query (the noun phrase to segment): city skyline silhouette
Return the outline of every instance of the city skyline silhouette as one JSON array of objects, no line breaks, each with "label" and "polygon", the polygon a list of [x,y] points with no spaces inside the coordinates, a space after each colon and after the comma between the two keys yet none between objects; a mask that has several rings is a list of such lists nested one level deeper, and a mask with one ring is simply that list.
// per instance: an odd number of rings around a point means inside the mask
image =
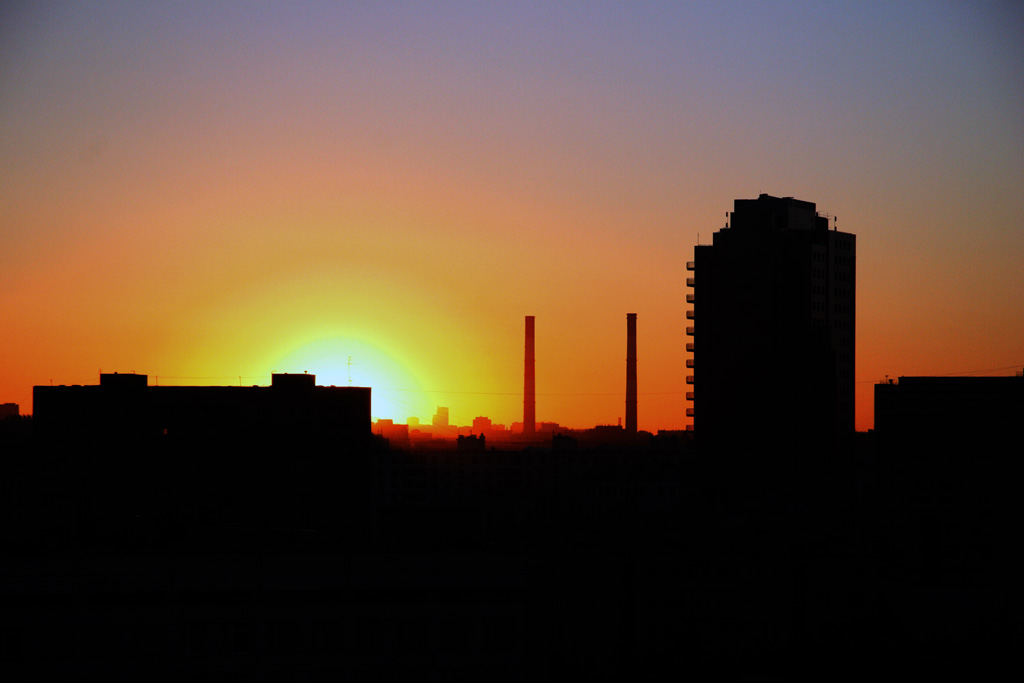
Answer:
[{"label": "city skyline silhouette", "polygon": [[779,11],[769,6],[562,9],[551,13],[522,7],[351,9],[239,12],[226,6],[172,17],[160,9],[115,4],[59,10],[26,6],[4,15],[0,132],[6,151],[0,178],[8,208],[0,219],[0,302],[5,355],[0,367],[0,399],[30,410],[32,385],[94,382],[102,372],[137,370],[186,384],[268,381],[271,372],[315,372],[328,384],[347,384],[349,367],[360,385],[477,395],[471,406],[451,397],[408,396],[380,417],[429,416],[438,404],[451,406],[461,423],[483,414],[508,424],[517,413],[520,384],[520,316],[532,313],[543,325],[538,371],[552,418],[577,427],[616,421],[621,415],[620,315],[636,311],[641,322],[642,429],[682,429],[689,423],[674,394],[685,381],[685,268],[695,244],[708,244],[734,199],[765,194],[809,199],[858,237],[856,429],[872,427],[872,384],[886,376],[954,374],[1018,365],[1024,315],[1015,304],[1024,285],[1018,263],[1024,244],[1007,211],[1017,200],[1022,154],[1019,12],[1007,7],[874,12],[860,6]]},{"label": "city skyline silhouette", "polygon": [[1024,409],[1023,233],[1012,213],[1024,182],[1024,7],[1016,4],[564,3],[325,3],[168,5],[117,0],[105,3],[6,3],[0,11],[0,157],[0,672],[10,679],[193,680],[662,681],[735,671],[794,678],[889,671],[1001,673],[1018,652],[1015,442]]},{"label": "city skyline silhouette", "polygon": [[[5,473],[0,543],[7,559],[0,569],[0,666],[51,676],[73,671],[176,675],[224,670],[248,676],[436,673],[553,680],[575,672],[654,680],[735,657],[734,665],[822,667],[852,658],[867,670],[891,662],[998,664],[1016,644],[1003,569],[1020,554],[1007,541],[1018,512],[1008,452],[1024,402],[1024,371],[1009,377],[902,377],[875,385],[878,428],[871,434],[830,436],[830,420],[734,435],[712,430],[631,434],[621,425],[569,431],[539,420],[535,432],[501,436],[480,419],[469,436],[451,425],[447,407],[438,407],[428,431],[370,429],[370,388],[319,386],[313,374],[274,374],[270,386],[179,387],[148,384],[146,375],[103,373],[98,385],[35,387],[36,414],[27,422],[11,415],[0,421]],[[632,367],[635,316],[628,315],[627,369]],[[945,406],[961,402],[956,423],[947,424]]]}]

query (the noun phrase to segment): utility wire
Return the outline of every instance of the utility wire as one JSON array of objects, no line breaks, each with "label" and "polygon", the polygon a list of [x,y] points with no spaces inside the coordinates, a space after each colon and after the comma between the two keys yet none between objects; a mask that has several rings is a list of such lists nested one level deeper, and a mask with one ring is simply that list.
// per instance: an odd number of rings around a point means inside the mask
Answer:
[{"label": "utility wire", "polygon": [[[997,368],[981,369],[948,373],[935,374],[925,376],[942,377],[948,377],[963,376],[982,373],[1003,371],[1008,370],[1013,370],[1024,367],[1024,364],[1019,364]],[[870,383],[878,383],[878,380],[861,380],[856,382],[857,384]]]},{"label": "utility wire", "polygon": [[[418,393],[435,393],[461,395],[489,395],[522,396],[523,391],[513,392],[481,392],[415,389],[379,388],[373,390],[380,391],[413,392]],[[619,396],[625,392],[574,393],[546,393],[536,392],[535,396]],[[672,392],[639,392],[638,395],[678,395],[688,393],[685,391],[676,391]]]},{"label": "utility wire", "polygon": [[[377,391],[463,395],[521,396],[523,391],[507,392],[463,391],[372,387]],[[266,379],[269,375],[243,376],[236,375],[230,376],[175,376],[159,375],[160,379],[173,380],[226,380],[251,379]],[[996,368],[979,369],[937,374],[930,376],[942,377],[963,376],[991,372],[997,372],[1024,368],[1024,363]],[[619,396],[624,392],[580,392],[558,393],[536,393],[535,396],[556,397],[593,396]],[[682,395],[689,391],[672,391],[668,392],[638,392],[642,396],[673,395]],[[854,384],[878,383],[878,380],[858,380]]]}]

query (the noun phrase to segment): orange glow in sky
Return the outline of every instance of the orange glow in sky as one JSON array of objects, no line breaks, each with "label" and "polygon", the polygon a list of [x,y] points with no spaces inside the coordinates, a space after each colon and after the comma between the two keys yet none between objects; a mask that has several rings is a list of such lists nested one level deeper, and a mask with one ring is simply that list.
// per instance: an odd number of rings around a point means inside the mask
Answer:
[{"label": "orange glow in sky", "polygon": [[1016,216],[1024,181],[1024,53],[1020,10],[963,4],[823,7],[750,3],[581,5],[484,3],[279,7],[212,3],[188,8],[132,3],[29,5],[2,11],[0,36],[0,402],[15,402],[30,414],[32,385],[96,383],[99,371],[143,372],[163,384],[268,384],[271,372],[315,372],[321,384],[372,386],[374,417],[428,419],[438,405],[450,406],[452,422],[465,425],[481,414],[506,425],[522,419],[523,316],[537,319],[537,419],[579,428],[614,423],[624,415],[625,313],[638,313],[639,427],[648,430],[685,428],[685,263],[722,223],[734,200],[764,193],[813,201],[857,237],[857,427],[872,427],[872,383],[888,376],[989,371],[1006,375],[1024,366],[1024,233]]}]

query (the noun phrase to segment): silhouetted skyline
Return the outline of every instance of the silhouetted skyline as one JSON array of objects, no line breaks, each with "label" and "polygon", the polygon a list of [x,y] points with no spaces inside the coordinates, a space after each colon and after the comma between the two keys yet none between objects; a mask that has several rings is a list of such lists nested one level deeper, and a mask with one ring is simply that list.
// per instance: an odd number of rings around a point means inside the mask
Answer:
[{"label": "silhouetted skyline", "polygon": [[[276,374],[270,387],[165,387],[149,385],[145,375],[106,373],[97,386],[37,386],[37,416],[0,420],[5,487],[0,522],[2,668],[58,677],[73,672],[152,674],[155,661],[167,656],[172,676],[229,670],[251,677],[269,671],[328,677],[355,672],[486,676],[497,670],[508,680],[560,680],[585,670],[617,680],[672,677],[733,657],[755,657],[759,665],[862,666],[868,671],[895,661],[926,668],[929,662],[995,663],[1015,651],[1010,591],[1016,500],[1007,449],[1024,406],[1023,371],[1012,377],[904,377],[875,386],[878,431],[859,437],[851,450],[818,449],[820,471],[791,466],[806,454],[798,432],[776,430],[742,442],[716,434],[694,442],[689,431],[636,438],[619,425],[578,432],[539,422],[538,438],[495,448],[483,417],[468,436],[449,423],[447,406],[438,406],[428,428],[456,439],[437,444],[400,427],[383,439],[369,436],[369,388],[318,386],[312,374]],[[963,401],[954,425],[944,423],[945,407]]]},{"label": "silhouetted skyline", "polygon": [[159,5],[109,1],[57,8],[35,2],[10,7],[0,21],[4,212],[0,219],[0,312],[4,333],[0,397],[30,414],[32,385],[92,383],[103,372],[138,370],[181,384],[264,383],[272,372],[315,372],[325,384],[374,386],[382,417],[401,419],[448,404],[459,423],[485,413],[506,424],[520,419],[522,315],[535,315],[539,325],[537,382],[544,410],[566,424],[585,426],[623,418],[621,316],[635,311],[642,329],[639,429],[684,428],[677,392],[687,374],[679,344],[686,323],[682,265],[697,243],[708,244],[733,198],[762,194],[810,198],[858,237],[857,429],[871,427],[872,384],[886,375],[958,374],[1021,364],[1024,235],[1012,218],[1024,171],[1021,11],[1015,3],[876,6],[853,3],[781,8],[775,3],[541,5],[512,3],[295,7],[213,5],[170,10]]},{"label": "silhouetted skyline", "polygon": [[[750,662],[760,672],[870,675],[906,667],[925,676],[963,662],[983,678],[1019,651],[1016,460],[1010,450],[1024,406],[1023,234],[1013,216],[1024,181],[1024,7],[1017,3],[467,3],[164,4],[116,1],[100,3],[6,3],[0,11],[0,329],[0,670],[13,680],[677,680]],[[742,233],[785,225],[807,234],[757,242],[757,254],[724,254]]]}]

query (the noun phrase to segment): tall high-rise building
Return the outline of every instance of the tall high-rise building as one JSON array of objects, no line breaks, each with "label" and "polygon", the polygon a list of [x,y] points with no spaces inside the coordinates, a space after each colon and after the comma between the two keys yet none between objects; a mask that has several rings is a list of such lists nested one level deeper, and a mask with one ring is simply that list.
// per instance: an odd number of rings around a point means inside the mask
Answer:
[{"label": "tall high-rise building", "polygon": [[784,432],[788,443],[803,450],[830,449],[849,440],[854,432],[855,236],[830,227],[830,217],[817,213],[814,203],[762,194],[756,199],[737,199],[727,226],[714,233],[712,245],[697,245],[693,262],[688,262],[691,311],[687,311],[691,374],[687,377],[695,437],[703,443],[729,445]]}]

